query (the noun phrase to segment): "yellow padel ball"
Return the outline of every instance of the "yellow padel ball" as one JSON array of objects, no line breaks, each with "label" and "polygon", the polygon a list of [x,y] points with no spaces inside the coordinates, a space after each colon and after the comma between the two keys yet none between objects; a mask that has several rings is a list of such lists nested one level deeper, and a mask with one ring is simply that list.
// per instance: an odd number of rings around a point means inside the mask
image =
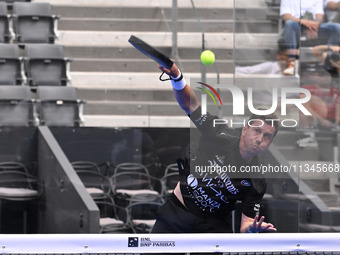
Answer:
[{"label": "yellow padel ball", "polygon": [[202,52],[200,57],[203,64],[208,66],[214,63],[215,59],[215,54],[210,50],[206,50]]}]

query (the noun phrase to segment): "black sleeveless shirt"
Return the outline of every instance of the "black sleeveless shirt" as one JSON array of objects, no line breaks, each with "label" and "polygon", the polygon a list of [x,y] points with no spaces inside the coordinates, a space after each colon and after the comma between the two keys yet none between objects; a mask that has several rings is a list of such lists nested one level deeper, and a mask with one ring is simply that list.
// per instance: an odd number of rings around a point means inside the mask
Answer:
[{"label": "black sleeveless shirt", "polygon": [[[190,159],[179,159],[178,161],[180,180],[180,186],[185,204],[189,211],[199,215],[214,215],[225,218],[234,210],[236,201],[242,201],[242,213],[249,217],[255,217],[259,209],[259,204],[266,190],[266,184],[263,178],[254,178],[253,174],[240,173],[241,168],[249,166],[243,159],[240,154],[239,144],[241,131],[231,129],[226,125],[217,125],[213,128],[213,120],[218,117],[208,114],[202,116],[200,107],[190,115],[191,119],[201,133],[198,149]],[[258,158],[254,157],[250,165],[258,165]]]}]

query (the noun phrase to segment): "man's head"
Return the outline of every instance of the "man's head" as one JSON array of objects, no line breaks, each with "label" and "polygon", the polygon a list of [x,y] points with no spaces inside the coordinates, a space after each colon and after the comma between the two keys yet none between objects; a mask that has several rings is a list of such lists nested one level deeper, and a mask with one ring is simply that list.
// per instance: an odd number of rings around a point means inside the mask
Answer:
[{"label": "man's head", "polygon": [[242,157],[246,160],[251,160],[253,156],[263,152],[269,147],[278,131],[279,126],[278,123],[278,119],[275,114],[265,115],[257,115],[253,114],[249,119],[248,124],[244,127],[243,127],[240,139],[240,150]]},{"label": "man's head", "polygon": [[330,50],[324,53],[324,65],[327,71],[331,73],[331,74],[335,73],[337,78],[340,68],[340,53],[338,52],[334,52],[331,50]]}]

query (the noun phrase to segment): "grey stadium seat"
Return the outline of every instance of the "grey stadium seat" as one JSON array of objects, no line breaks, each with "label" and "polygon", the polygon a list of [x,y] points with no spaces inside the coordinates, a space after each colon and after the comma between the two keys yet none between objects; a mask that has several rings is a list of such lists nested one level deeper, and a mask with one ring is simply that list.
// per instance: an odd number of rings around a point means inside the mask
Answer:
[{"label": "grey stadium seat", "polygon": [[9,26],[9,22],[7,14],[7,4],[4,2],[0,2],[0,43],[7,43],[10,41],[11,35],[10,37]]},{"label": "grey stadium seat", "polygon": [[22,68],[20,55],[18,46],[14,44],[1,44],[0,42],[0,85],[21,85],[24,81],[22,73]]},{"label": "grey stadium seat", "polygon": [[31,99],[31,92],[29,87],[23,86],[0,86],[0,126],[27,126],[36,124],[34,117],[34,107],[33,103]]},{"label": "grey stadium seat", "polygon": [[12,19],[13,25],[13,31],[15,35],[16,41],[19,43],[53,43],[57,37],[57,21],[59,17],[52,14],[52,6],[48,3],[36,3],[14,2],[13,5]]},{"label": "grey stadium seat", "polygon": [[41,125],[52,126],[79,126],[83,123],[82,118],[82,109],[83,101],[77,99],[77,91],[75,87],[63,87],[47,86],[37,87],[37,110]]},{"label": "grey stadium seat", "polygon": [[0,2],[3,2],[7,4],[7,8],[11,10],[13,7],[14,2],[31,2],[31,0],[0,0]]},{"label": "grey stadium seat", "polygon": [[70,82],[69,67],[70,59],[64,57],[64,47],[60,45],[42,44],[27,44],[25,47],[24,58],[27,81],[29,85],[34,87],[41,86],[66,86]]}]

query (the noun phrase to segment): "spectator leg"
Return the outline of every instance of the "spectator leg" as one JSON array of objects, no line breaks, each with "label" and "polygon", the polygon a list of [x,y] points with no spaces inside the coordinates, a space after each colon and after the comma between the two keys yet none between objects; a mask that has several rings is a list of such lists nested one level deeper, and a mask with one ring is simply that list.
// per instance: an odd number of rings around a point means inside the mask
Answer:
[{"label": "spectator leg", "polygon": [[[298,47],[298,39],[300,38],[301,32],[300,26],[297,22],[290,20],[289,20],[285,22],[284,35],[285,42],[287,45],[287,49],[290,50],[296,50]],[[296,58],[296,55],[293,55],[293,54],[288,57],[292,58]]]},{"label": "spectator leg", "polygon": [[340,24],[336,23],[324,23],[319,26],[319,28],[318,35],[320,39],[323,39],[328,40],[328,44],[333,45],[340,45]]}]

